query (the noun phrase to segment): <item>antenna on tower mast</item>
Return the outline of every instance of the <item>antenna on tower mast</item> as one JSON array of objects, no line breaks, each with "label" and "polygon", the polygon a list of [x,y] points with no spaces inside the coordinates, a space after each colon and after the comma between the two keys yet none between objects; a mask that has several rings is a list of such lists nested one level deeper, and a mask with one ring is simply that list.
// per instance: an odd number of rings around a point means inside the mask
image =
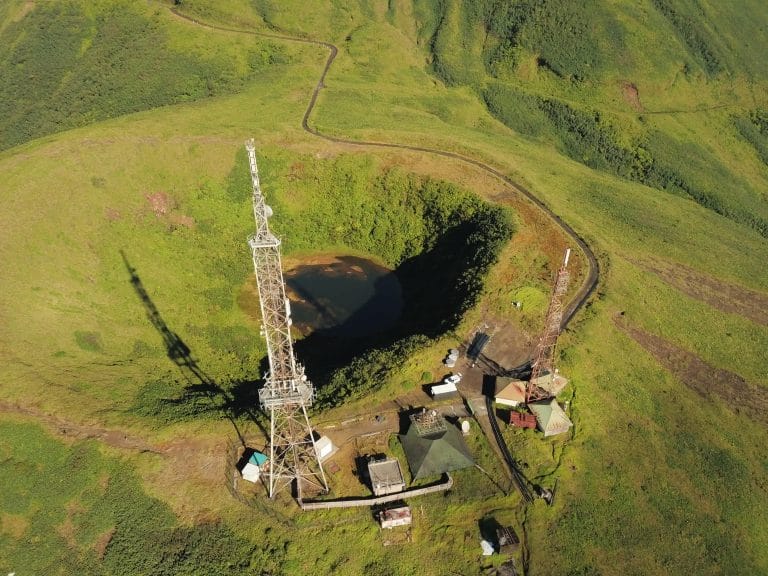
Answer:
[{"label": "antenna on tower mast", "polygon": [[270,413],[270,444],[269,495],[272,499],[280,489],[296,481],[297,496],[301,499],[302,483],[306,482],[327,493],[328,488],[306,409],[314,401],[314,387],[305,375],[303,366],[296,361],[290,332],[291,320],[290,304],[287,298],[281,267],[280,240],[269,231],[268,218],[273,214],[261,191],[253,138],[245,143],[248,155],[253,191],[253,208],[257,231],[247,239],[252,253],[257,282],[263,326],[262,331],[267,344],[269,367],[265,385],[258,391],[261,408]]}]

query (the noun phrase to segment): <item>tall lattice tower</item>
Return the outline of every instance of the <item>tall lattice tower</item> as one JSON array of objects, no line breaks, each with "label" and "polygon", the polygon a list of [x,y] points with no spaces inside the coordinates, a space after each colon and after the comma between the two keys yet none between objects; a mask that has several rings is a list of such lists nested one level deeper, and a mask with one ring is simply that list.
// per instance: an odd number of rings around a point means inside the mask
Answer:
[{"label": "tall lattice tower", "polygon": [[555,395],[551,388],[545,388],[538,385],[542,376],[549,374],[554,378],[554,360],[556,344],[561,328],[563,313],[563,307],[562,298],[567,291],[570,275],[567,269],[571,250],[567,248],[565,254],[563,263],[558,271],[556,277],[546,316],[544,329],[535,349],[532,361],[532,371],[530,379],[526,387],[526,403],[547,398]]},{"label": "tall lattice tower", "polygon": [[303,483],[307,482],[324,491],[328,490],[326,479],[317,451],[307,411],[314,398],[314,388],[304,373],[304,367],[296,362],[290,330],[291,323],[290,304],[286,296],[281,266],[280,240],[270,232],[268,224],[272,211],[266,204],[260,188],[254,142],[251,138],[246,144],[252,180],[254,214],[257,231],[248,240],[252,253],[257,281],[263,325],[262,331],[267,343],[269,368],[264,387],[258,391],[261,408],[270,413],[270,449],[269,494],[271,499],[281,489],[296,481],[297,495],[301,498]]}]

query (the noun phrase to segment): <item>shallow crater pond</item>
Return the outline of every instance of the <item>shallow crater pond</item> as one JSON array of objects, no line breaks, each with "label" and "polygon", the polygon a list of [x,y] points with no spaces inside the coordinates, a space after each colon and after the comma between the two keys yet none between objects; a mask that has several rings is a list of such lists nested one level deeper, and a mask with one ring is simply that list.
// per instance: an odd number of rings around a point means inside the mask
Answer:
[{"label": "shallow crater pond", "polygon": [[293,323],[303,335],[321,331],[329,336],[349,338],[365,337],[385,331],[394,326],[400,318],[403,308],[403,298],[400,283],[394,272],[370,260],[355,256],[319,256],[305,259],[300,263],[288,269],[284,274],[287,294],[291,302]]},{"label": "shallow crater pond", "polygon": [[[291,311],[294,328],[304,337],[311,335],[329,337],[333,339],[356,339],[369,337],[387,331],[396,326],[401,317],[404,305],[403,293],[399,279],[393,271],[369,259],[357,256],[320,254],[299,258],[287,258],[284,264],[284,278],[287,295],[291,303]],[[258,295],[254,283],[240,295],[239,306],[253,318],[260,319]]]}]

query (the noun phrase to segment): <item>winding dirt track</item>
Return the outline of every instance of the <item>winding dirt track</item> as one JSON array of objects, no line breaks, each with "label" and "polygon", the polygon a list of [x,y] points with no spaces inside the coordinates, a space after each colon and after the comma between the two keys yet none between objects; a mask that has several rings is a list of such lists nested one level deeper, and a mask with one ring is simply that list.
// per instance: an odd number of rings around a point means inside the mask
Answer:
[{"label": "winding dirt track", "polygon": [[302,119],[302,128],[310,134],[331,142],[354,146],[396,149],[420,152],[454,159],[477,167],[503,182],[514,192],[528,199],[552,220],[555,225],[565,232],[581,250],[587,260],[588,270],[585,279],[564,313],[561,329],[565,329],[575,314],[587,301],[596,288],[599,280],[599,266],[596,256],[581,236],[568,224],[548,207],[545,203],[526,188],[495,168],[479,160],[453,152],[433,148],[403,144],[348,139],[335,137],[323,134],[309,124],[310,118],[316,106],[320,92],[325,86],[325,79],[338,53],[338,49],[333,43],[299,37],[232,28],[202,22],[179,12],[172,7],[168,7],[170,11],[179,18],[209,29],[308,44],[318,46],[328,50],[328,57],[313,92]]}]

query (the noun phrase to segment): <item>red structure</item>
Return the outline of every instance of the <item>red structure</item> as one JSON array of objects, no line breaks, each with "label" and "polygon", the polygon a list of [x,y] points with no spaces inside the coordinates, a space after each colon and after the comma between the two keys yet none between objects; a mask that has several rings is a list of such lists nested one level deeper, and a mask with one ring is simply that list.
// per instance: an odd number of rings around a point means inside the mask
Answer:
[{"label": "red structure", "polygon": [[540,377],[549,374],[554,374],[554,360],[556,343],[560,332],[563,314],[562,298],[567,291],[570,275],[567,267],[571,251],[569,247],[565,253],[564,261],[557,273],[550,301],[546,315],[545,326],[533,355],[531,376],[526,389],[526,403],[547,398],[554,396],[551,392],[543,389],[537,385]]},{"label": "red structure", "polygon": [[530,413],[523,413],[515,411],[511,411],[509,423],[513,426],[523,428],[536,428],[537,423],[536,419],[534,415]]}]

